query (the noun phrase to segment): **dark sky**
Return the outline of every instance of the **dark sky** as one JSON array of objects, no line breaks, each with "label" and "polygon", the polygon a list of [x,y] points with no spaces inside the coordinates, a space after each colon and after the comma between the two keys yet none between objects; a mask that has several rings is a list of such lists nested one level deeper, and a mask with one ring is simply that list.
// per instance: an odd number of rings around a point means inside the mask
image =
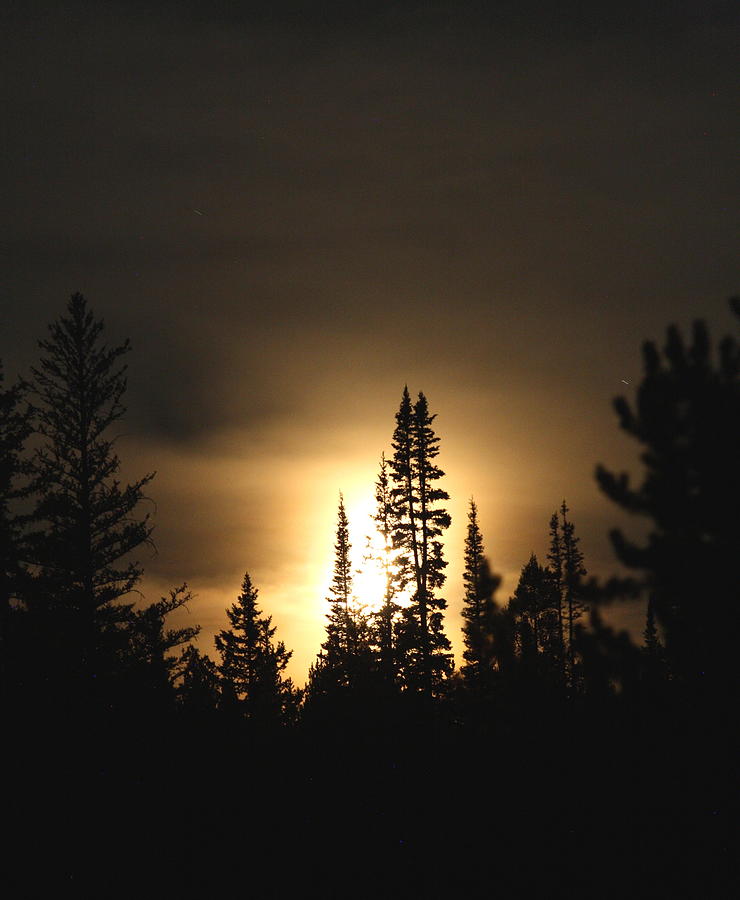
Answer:
[{"label": "dark sky", "polygon": [[[190,615],[204,625],[204,650],[248,568],[289,647],[296,648],[293,673],[300,682],[322,636],[326,576],[331,560],[337,493],[344,489],[351,517],[368,506],[380,451],[387,450],[403,385],[427,393],[440,436],[454,522],[449,534],[448,631],[459,655],[460,561],[467,497],[475,495],[492,564],[505,575],[504,600],[531,551],[544,556],[548,515],[566,495],[593,574],[615,569],[605,532],[625,519],[599,494],[592,475],[596,461],[638,472],[636,447],[619,433],[610,400],[640,378],[640,342],[703,316],[716,336],[732,329],[725,299],[737,289],[737,19],[731,3],[515,4],[314,4],[265,4],[266,13],[232,3],[21,3],[5,3],[1,354],[9,375],[28,371],[46,324],[60,314],[70,293],[81,290],[106,324],[110,341],[132,337],[127,416],[119,449],[129,478],[154,468],[158,556],[144,559],[148,599],[187,579],[198,596]],[[356,546],[367,526],[355,520]]]}]

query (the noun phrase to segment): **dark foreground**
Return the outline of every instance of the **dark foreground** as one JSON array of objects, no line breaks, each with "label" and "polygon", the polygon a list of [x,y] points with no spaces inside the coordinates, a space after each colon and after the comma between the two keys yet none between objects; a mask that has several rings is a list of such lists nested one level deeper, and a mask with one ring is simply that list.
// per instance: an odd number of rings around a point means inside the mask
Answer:
[{"label": "dark foreground", "polygon": [[292,730],[257,737],[213,717],[84,724],[65,718],[42,727],[28,722],[11,737],[15,755],[6,767],[6,825],[4,879],[11,897],[103,897],[194,896],[355,898],[360,897],[733,897],[737,846],[736,750],[726,716],[699,703],[702,698],[675,698],[647,711],[612,701],[594,709],[529,708],[525,719],[510,714],[505,725],[489,711],[460,717],[450,703],[427,708],[400,704],[392,714],[336,710]]}]

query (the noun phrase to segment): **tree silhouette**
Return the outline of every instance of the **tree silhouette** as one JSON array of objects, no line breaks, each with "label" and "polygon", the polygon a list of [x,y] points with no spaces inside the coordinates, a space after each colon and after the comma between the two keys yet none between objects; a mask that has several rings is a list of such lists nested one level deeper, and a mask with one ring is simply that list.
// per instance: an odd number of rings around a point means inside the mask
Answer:
[{"label": "tree silhouette", "polygon": [[560,605],[564,610],[567,630],[567,650],[568,676],[572,687],[575,676],[575,648],[574,644],[575,628],[579,620],[588,608],[582,597],[582,579],[587,573],[583,563],[583,554],[578,546],[580,538],[576,537],[574,523],[566,518],[569,511],[564,498],[560,508],[562,520],[562,568],[560,576],[563,592],[563,596]]},{"label": "tree silhouette", "polygon": [[211,714],[218,708],[220,697],[220,678],[216,663],[206,654],[201,652],[190,643],[183,651],[181,659],[182,669],[182,678],[178,687],[178,701],[188,713],[197,717]]},{"label": "tree silhouette", "polygon": [[[687,347],[677,327],[669,326],[663,356],[652,341],[643,343],[644,376],[638,388],[635,409],[621,396],[614,401],[621,428],[645,447],[640,457],[646,468],[643,484],[632,489],[627,473],[615,474],[598,465],[595,476],[602,490],[623,509],[650,518],[652,526],[644,547],[629,541],[618,528],[609,534],[621,563],[642,573],[654,615],[663,633],[670,668],[678,678],[697,685],[704,682],[717,692],[736,691],[735,650],[739,611],[736,561],[740,553],[740,519],[736,512],[740,488],[740,345],[729,335],[720,342],[718,360],[714,364],[706,323],[694,321],[692,343]],[[734,312],[740,316],[740,301],[730,301]]]},{"label": "tree silhouette", "polygon": [[326,639],[323,646],[330,664],[346,667],[347,660],[354,650],[354,638],[351,620],[353,596],[352,592],[353,580],[350,552],[349,525],[343,501],[343,496],[340,491],[338,507],[334,566],[333,575],[329,590],[331,597],[327,599],[331,609],[327,616]]},{"label": "tree silhouette", "polygon": [[343,496],[340,492],[338,506],[334,569],[329,598],[330,611],[327,617],[326,638],[322,646],[322,652],[316,662],[316,678],[311,679],[313,683],[322,685],[321,691],[328,690],[332,684],[336,687],[356,687],[367,680],[374,668],[372,648],[372,628],[364,607],[359,604],[353,593],[353,579],[350,554],[349,525],[343,501]]},{"label": "tree silhouette", "polygon": [[534,674],[554,674],[558,660],[557,648],[558,630],[558,618],[557,614],[558,600],[555,591],[555,583],[550,570],[540,565],[535,554],[531,554],[530,559],[522,568],[519,581],[509,605],[517,621],[519,649],[522,661]]},{"label": "tree silhouette", "polygon": [[394,599],[398,592],[400,573],[394,561],[393,538],[394,529],[397,525],[396,507],[393,501],[388,473],[388,465],[383,452],[381,456],[379,474],[375,486],[376,509],[373,518],[381,543],[376,561],[379,562],[384,578],[384,593],[381,607],[373,616],[373,635],[378,657],[379,670],[388,681],[394,682],[397,677],[397,664],[394,631],[400,608]]},{"label": "tree silhouette", "polygon": [[[150,708],[155,709],[173,705],[176,697],[175,686],[184,674],[186,659],[183,654],[173,655],[170,651],[187,644],[199,634],[200,625],[166,629],[165,621],[168,616],[187,605],[193,598],[185,583],[157,601],[141,609],[131,609],[127,630],[128,642],[125,654],[124,665],[132,670],[134,686],[137,682],[140,689],[137,703],[146,702]],[[125,688],[130,691],[133,685],[129,682]]]},{"label": "tree silhouette", "polygon": [[260,725],[275,724],[292,719],[299,698],[290,678],[284,678],[283,673],[292,655],[292,651],[287,651],[282,641],[273,643],[276,627],[271,625],[272,617],[262,615],[257,602],[258,591],[252,584],[249,574],[245,573],[240,594],[236,601],[226,612],[231,628],[219,632],[215,638],[215,645],[221,657],[219,669],[225,694],[234,701],[240,717]]},{"label": "tree silhouette", "polygon": [[129,555],[150,540],[151,528],[148,515],[138,519],[134,513],[153,474],[125,486],[116,478],[120,464],[108,431],[126,412],[121,400],[126,389],[125,366],[119,361],[130,349],[128,340],[113,349],[102,343],[103,322],[95,320],[81,294],[73,294],[67,306],[67,313],[49,326],[50,337],[38,343],[43,355],[33,374],[35,426],[44,443],[35,455],[33,488],[38,496],[33,519],[42,527],[31,536],[32,559],[39,569],[41,594],[35,600],[47,614],[53,612],[65,633],[65,651],[74,651],[75,665],[88,677],[101,665],[101,640],[117,642],[129,609],[115,602],[135,589],[143,570]]},{"label": "tree silhouette", "polygon": [[439,440],[431,427],[435,416],[429,414],[427,401],[423,393],[419,393],[417,402],[413,406],[405,386],[396,420],[396,426],[393,437],[393,457],[390,463],[393,486],[391,493],[397,512],[397,521],[394,527],[394,547],[403,551],[398,560],[403,586],[411,580],[415,588],[411,605],[404,608],[397,629],[397,636],[401,673],[406,687],[421,691],[430,696],[438,690],[442,680],[452,669],[449,641],[443,631],[443,613],[447,602],[434,594],[445,582],[444,568],[447,564],[443,557],[442,544],[438,539],[451,522],[446,510],[437,505],[450,497],[445,491],[434,485],[445,473],[433,462],[439,453]]},{"label": "tree silhouette", "polygon": [[563,543],[558,512],[556,509],[550,518],[549,527],[550,542],[547,557],[552,583],[557,621],[557,631],[554,650],[560,680],[564,685],[566,678],[566,658],[563,601],[563,578],[564,570]]},{"label": "tree silhouette", "polygon": [[491,573],[484,552],[483,540],[478,521],[476,504],[471,497],[468,518],[467,535],[465,541],[465,565],[463,580],[465,589],[462,614],[464,621],[463,629],[465,648],[463,655],[467,663],[461,667],[462,675],[469,687],[482,690],[488,684],[493,667],[494,637],[491,628],[491,621],[496,612],[493,596],[501,581],[500,577]]}]

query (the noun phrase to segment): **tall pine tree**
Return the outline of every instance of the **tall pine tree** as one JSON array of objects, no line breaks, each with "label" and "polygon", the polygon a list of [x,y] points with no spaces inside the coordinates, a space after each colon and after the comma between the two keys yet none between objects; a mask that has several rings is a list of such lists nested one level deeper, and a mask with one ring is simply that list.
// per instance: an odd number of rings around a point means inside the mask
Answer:
[{"label": "tall pine tree", "polygon": [[462,614],[464,621],[463,629],[465,648],[463,655],[466,663],[461,670],[466,683],[475,689],[482,689],[487,685],[494,667],[494,636],[492,632],[492,622],[497,610],[493,596],[501,581],[500,577],[491,572],[484,553],[483,540],[478,521],[477,506],[471,497],[468,518],[467,535],[465,541],[465,564],[463,579],[465,589]]},{"label": "tall pine tree", "polygon": [[326,687],[355,686],[367,676],[372,668],[371,631],[368,618],[354,597],[349,525],[344,505],[343,496],[340,491],[337,520],[334,569],[329,591],[331,596],[327,599],[331,609],[327,616],[326,636],[317,665],[317,673],[321,673],[321,684]]},{"label": "tall pine tree", "polygon": [[399,586],[399,572],[394,562],[393,534],[396,523],[396,510],[391,493],[387,461],[382,453],[378,479],[375,484],[375,495],[376,507],[373,521],[380,539],[378,559],[383,576],[384,592],[380,608],[374,615],[374,642],[378,653],[379,670],[387,680],[395,681],[397,674],[397,665],[394,628],[401,607],[395,601]]},{"label": "tall pine tree", "polygon": [[557,624],[553,647],[553,653],[559,680],[564,684],[566,677],[566,658],[563,601],[563,572],[564,568],[562,538],[558,511],[554,510],[549,522],[549,530],[550,542],[547,557],[553,592],[554,612]]},{"label": "tall pine tree", "polygon": [[549,569],[540,565],[534,553],[522,568],[519,581],[509,605],[517,626],[518,648],[521,661],[529,675],[550,683],[559,681],[560,658],[558,636],[558,602],[553,575]]},{"label": "tall pine tree", "polygon": [[450,516],[440,504],[450,496],[435,484],[445,474],[434,462],[439,452],[439,439],[431,428],[435,416],[429,414],[427,400],[422,392],[412,407],[409,391],[405,386],[396,420],[396,426],[393,437],[393,457],[390,463],[393,486],[391,493],[397,515],[394,531],[394,546],[402,551],[399,561],[403,584],[411,581],[415,589],[411,605],[404,608],[397,629],[401,673],[406,687],[430,696],[437,692],[444,678],[452,669],[450,644],[443,630],[443,612],[446,607],[445,599],[434,594],[445,582],[443,550],[440,536],[450,523]]},{"label": "tall pine tree", "polygon": [[556,628],[551,638],[553,657],[561,660],[559,667],[565,681],[573,687],[575,682],[576,656],[576,629],[587,608],[583,578],[586,574],[583,555],[578,545],[580,540],[575,534],[575,525],[568,517],[569,509],[564,498],[559,510],[554,512],[550,520],[550,546],[548,554],[549,570],[554,588],[554,614],[556,618]]},{"label": "tall pine tree", "polygon": [[102,342],[103,322],[94,318],[82,294],[73,294],[67,306],[67,313],[49,326],[49,337],[38,343],[43,354],[38,368],[33,368],[35,426],[43,441],[35,457],[33,486],[38,498],[34,515],[38,529],[32,540],[32,557],[38,568],[41,593],[35,598],[43,618],[54,619],[54,628],[64,632],[64,653],[71,656],[71,667],[89,677],[100,674],[103,643],[108,643],[127,622],[131,606],[117,602],[135,589],[143,570],[131,554],[150,541],[151,527],[148,515],[135,515],[153,473],[125,486],[117,479],[120,461],[114,450],[111,429],[126,413],[122,401],[126,386],[124,356],[131,350],[128,340],[112,349]]},{"label": "tall pine tree", "polygon": [[331,609],[327,616],[326,639],[323,646],[330,664],[345,668],[348,658],[353,652],[353,630],[351,626],[353,577],[350,552],[349,525],[344,505],[342,493],[340,491],[337,518],[334,570],[329,590],[331,596],[327,599]]},{"label": "tall pine tree", "polygon": [[582,598],[582,579],[587,573],[585,568],[583,555],[578,545],[580,540],[575,534],[575,526],[567,517],[569,510],[564,498],[560,508],[562,520],[562,542],[563,562],[562,579],[564,591],[564,605],[567,629],[568,663],[572,678],[575,661],[574,641],[576,624],[588,608]]}]

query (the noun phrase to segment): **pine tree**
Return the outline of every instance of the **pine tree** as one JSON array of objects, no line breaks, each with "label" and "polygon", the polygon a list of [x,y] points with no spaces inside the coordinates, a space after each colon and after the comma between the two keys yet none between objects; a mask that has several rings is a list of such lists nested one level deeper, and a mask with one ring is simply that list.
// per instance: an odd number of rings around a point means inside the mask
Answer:
[{"label": "pine tree", "polygon": [[560,681],[565,684],[566,672],[566,660],[563,605],[564,585],[564,565],[562,541],[558,511],[556,509],[550,518],[549,527],[550,542],[547,557],[553,592],[554,611],[556,620],[556,630],[553,642],[553,656]]},{"label": "pine tree", "polygon": [[588,608],[582,599],[582,579],[587,573],[583,563],[583,555],[578,545],[580,539],[576,537],[574,525],[567,517],[569,510],[564,499],[560,508],[562,520],[562,568],[563,602],[567,632],[567,655],[569,674],[572,683],[574,677],[575,657],[575,648],[574,641],[576,624]]},{"label": "pine tree", "polygon": [[404,387],[400,408],[396,416],[396,426],[393,437],[393,456],[390,462],[392,488],[390,492],[395,514],[392,533],[393,548],[399,552],[397,558],[400,588],[404,590],[410,581],[415,579],[418,591],[420,564],[417,528],[417,510],[418,500],[414,478],[414,413],[408,388]]},{"label": "pine tree", "polygon": [[331,595],[327,600],[330,605],[330,611],[327,616],[326,639],[323,647],[326,652],[329,664],[346,668],[347,662],[354,649],[352,622],[353,582],[351,563],[351,544],[349,538],[349,525],[343,501],[343,496],[340,491],[337,518],[334,571],[329,591]]},{"label": "pine tree", "polygon": [[217,667],[213,660],[206,654],[201,652],[191,644],[184,649],[181,657],[182,667],[182,678],[178,688],[178,698],[181,705],[189,714],[197,716],[207,715],[214,712],[218,707],[220,699],[220,679]]},{"label": "pine tree", "polygon": [[334,682],[335,687],[358,687],[370,678],[374,665],[371,643],[372,635],[370,620],[363,607],[358,603],[353,593],[353,580],[349,534],[349,525],[341,492],[340,491],[337,520],[334,571],[327,601],[330,605],[330,611],[327,616],[326,636],[317,665],[322,673],[321,684],[327,686]]},{"label": "pine tree", "polygon": [[[680,680],[726,696],[728,691],[737,691],[736,644],[740,623],[737,583],[737,560],[740,556],[740,518],[737,513],[740,490],[740,344],[729,335],[720,342],[715,362],[706,323],[695,321],[692,343],[687,347],[677,327],[669,326],[662,356],[652,340],[643,344],[644,376],[638,388],[635,410],[623,396],[613,401],[622,429],[644,446],[641,457],[646,469],[642,485],[632,489],[627,473],[616,475],[598,465],[595,476],[603,492],[623,509],[650,518],[652,526],[645,546],[630,542],[619,529],[609,533],[618,558],[626,567],[640,571],[665,642],[669,668]],[[733,312],[740,316],[740,299],[730,301]]]},{"label": "pine tree", "polygon": [[258,591],[252,584],[249,574],[245,573],[240,594],[236,601],[226,612],[231,628],[220,631],[215,638],[215,645],[221,657],[221,663],[218,667],[222,680],[222,689],[227,698],[231,698],[242,717],[251,722],[262,724],[276,724],[292,719],[299,698],[290,678],[284,678],[283,673],[292,655],[292,651],[287,651],[283,641],[273,642],[276,627],[271,625],[272,617],[263,615],[257,603]]},{"label": "pine tree", "polygon": [[550,570],[540,565],[535,554],[531,554],[529,561],[522,568],[520,578],[509,606],[516,619],[520,657],[532,674],[539,676],[555,674],[557,659],[556,655],[558,624],[556,608],[555,583]]},{"label": "pine tree", "polygon": [[376,508],[373,520],[380,538],[379,561],[384,578],[384,593],[381,607],[373,617],[374,642],[377,649],[379,668],[387,680],[395,681],[397,674],[397,666],[394,630],[400,608],[394,599],[397,595],[399,582],[399,573],[394,561],[393,534],[396,523],[396,508],[392,500],[387,461],[384,452],[381,456],[379,475],[375,485],[375,494]]},{"label": "pine tree", "polygon": [[482,689],[494,668],[494,639],[491,629],[491,621],[496,612],[493,596],[501,581],[500,577],[491,573],[484,552],[483,540],[478,521],[476,504],[471,497],[465,546],[465,566],[463,577],[465,591],[462,614],[464,621],[463,629],[465,648],[463,656],[467,663],[461,670],[467,685]]},{"label": "pine tree", "polygon": [[444,569],[447,565],[439,538],[450,523],[450,515],[439,504],[450,496],[434,484],[445,474],[434,462],[439,452],[439,440],[431,427],[435,416],[429,414],[427,400],[422,392],[412,408],[409,392],[405,386],[396,420],[393,442],[394,454],[390,464],[393,487],[391,494],[397,513],[393,536],[394,548],[402,550],[398,560],[402,587],[411,580],[415,588],[411,605],[404,608],[396,630],[403,679],[407,688],[423,691],[428,697],[438,691],[443,678],[451,672],[452,660],[449,641],[443,631],[443,613],[447,602],[434,594],[445,582]]},{"label": "pine tree", "polygon": [[102,343],[103,322],[94,319],[81,293],[72,295],[65,314],[49,327],[50,336],[38,344],[43,353],[39,367],[32,370],[36,429],[44,441],[34,460],[34,490],[38,497],[33,518],[42,528],[32,536],[32,559],[37,566],[43,591],[35,600],[39,612],[64,630],[65,653],[76,649],[71,665],[90,676],[101,663],[101,642],[116,637],[126,623],[132,606],[116,602],[134,590],[143,572],[140,564],[130,555],[149,541],[152,529],[148,515],[138,519],[135,514],[153,473],[124,487],[117,478],[120,464],[108,432],[125,413],[122,398],[126,388],[126,366],[120,360],[131,350],[128,340],[113,349]]}]

